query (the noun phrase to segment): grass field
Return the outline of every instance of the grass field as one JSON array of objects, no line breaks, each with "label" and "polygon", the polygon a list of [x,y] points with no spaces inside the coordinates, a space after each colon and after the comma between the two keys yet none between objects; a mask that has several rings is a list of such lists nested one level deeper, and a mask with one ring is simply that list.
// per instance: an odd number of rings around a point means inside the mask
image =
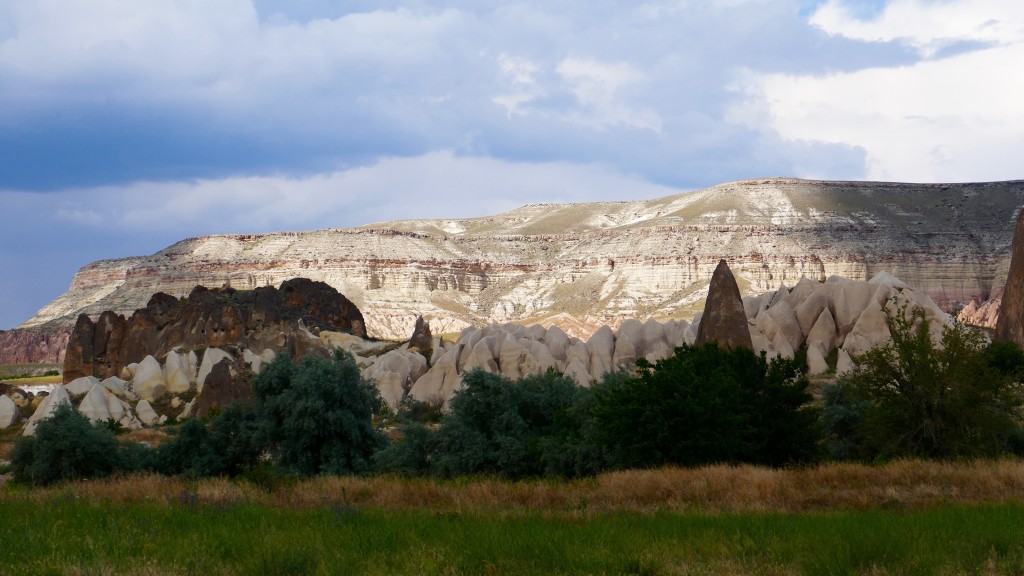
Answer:
[{"label": "grass field", "polygon": [[849,464],[829,464],[807,469],[773,470],[748,466],[618,472],[573,482],[549,480],[509,482],[487,477],[453,480],[329,477],[258,484],[224,479],[193,480],[147,475],[66,484],[41,490],[9,485],[0,488],[0,574],[803,574],[1024,574],[1024,463],[1006,460],[955,464],[909,461],[874,467]]},{"label": "grass field", "polygon": [[175,506],[142,503],[112,506],[66,497],[41,507],[26,501],[0,503],[3,521],[0,525],[0,572],[10,574],[688,574],[1018,574],[1024,571],[1024,506],[945,507],[909,512],[878,510],[840,512],[711,514],[703,513],[620,513],[587,517],[551,516],[536,512],[514,515],[435,513],[419,510],[393,513],[342,506],[326,506],[310,509],[282,509],[247,503],[204,505],[184,494]]}]

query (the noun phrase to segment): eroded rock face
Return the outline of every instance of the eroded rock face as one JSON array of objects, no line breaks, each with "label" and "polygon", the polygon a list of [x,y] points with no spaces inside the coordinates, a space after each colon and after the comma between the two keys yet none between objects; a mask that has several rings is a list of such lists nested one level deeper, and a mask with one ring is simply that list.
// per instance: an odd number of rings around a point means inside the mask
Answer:
[{"label": "eroded rock face", "polygon": [[1024,209],[1018,215],[1015,234],[1013,240],[1012,258],[1006,282],[1006,287],[999,310],[994,336],[997,340],[1014,342],[1024,347]]},{"label": "eroded rock face", "polygon": [[201,391],[193,400],[190,417],[200,417],[206,415],[215,407],[226,407],[235,401],[244,403],[250,401],[252,397],[252,392],[249,383],[235,377],[230,359],[225,358],[216,363],[206,377]]},{"label": "eroded rock face", "polygon": [[[128,319],[112,312],[103,312],[95,323],[86,315],[80,315],[72,332],[65,357],[65,383],[83,376],[95,376],[102,379],[122,374],[126,367],[149,356],[162,358],[176,348],[191,350],[213,347],[283,351],[299,357],[321,348],[319,340],[311,331],[327,330],[367,336],[361,313],[349,300],[325,283],[296,278],[283,283],[279,289],[264,287],[249,291],[239,291],[231,289],[211,290],[197,285],[184,301],[160,292],[152,296],[145,308],[137,310]],[[177,392],[188,388],[188,356],[173,360],[164,378],[164,385]]]},{"label": "eroded rock face", "polygon": [[[698,330],[695,344],[699,345],[713,341],[717,342],[722,346],[732,348],[744,347],[752,349],[751,335],[747,325],[747,320],[737,284],[724,258],[719,263],[712,277],[704,311]],[[790,330],[797,320],[788,306],[786,306],[787,326]],[[774,321],[778,327],[778,320]],[[795,329],[799,332],[799,326]]]},{"label": "eroded rock face", "polygon": [[74,322],[59,321],[51,325],[26,328],[18,328],[10,330],[0,330],[0,364],[59,363],[63,363]]},{"label": "eroded rock face", "polygon": [[869,182],[821,182],[775,178],[738,182],[648,201],[529,206],[487,218],[391,222],[354,229],[254,235],[221,235],[184,240],[151,256],[98,262],[81,268],[68,292],[43,309],[23,326],[72,324],[81,311],[95,318],[106,309],[129,315],[157,291],[185,298],[197,283],[251,289],[301,276],[323,281],[345,293],[366,315],[367,329],[373,336],[397,340],[407,338],[418,315],[429,319],[434,332],[453,333],[470,325],[556,323],[567,333],[586,340],[600,325],[616,326],[625,318],[691,317],[703,301],[708,282],[719,260],[727,257],[734,275],[747,296],[795,285],[804,277],[818,282],[835,275],[862,281],[886,270],[949,310],[952,302],[984,301],[1000,292],[1009,266],[1014,211],[1024,202],[1024,182],[925,185]]}]

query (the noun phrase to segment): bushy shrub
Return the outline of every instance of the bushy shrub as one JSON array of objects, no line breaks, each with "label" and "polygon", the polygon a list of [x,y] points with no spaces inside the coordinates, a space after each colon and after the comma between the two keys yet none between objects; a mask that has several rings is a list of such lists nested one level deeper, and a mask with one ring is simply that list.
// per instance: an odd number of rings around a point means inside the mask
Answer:
[{"label": "bushy shrub", "polygon": [[39,422],[36,427],[34,436],[22,437],[16,441],[12,457],[14,480],[29,484],[46,485],[59,481],[103,477],[111,474],[121,466],[124,454],[113,433],[104,424],[93,425],[88,418],[74,410],[70,405],[62,404],[56,407],[52,416]]},{"label": "bushy shrub", "polygon": [[310,355],[295,364],[286,353],[279,355],[255,380],[254,393],[264,441],[279,465],[286,470],[305,475],[367,473],[371,468],[371,459],[374,452],[386,444],[385,439],[372,423],[372,417],[379,412],[383,403],[375,386],[363,379],[350,354],[337,353],[332,360]]},{"label": "bushy shrub", "polygon": [[550,371],[544,374],[524,377],[515,382],[499,375],[477,369],[463,374],[463,387],[449,401],[450,410],[437,433],[437,448],[431,463],[433,472],[443,476],[478,474],[498,474],[511,478],[540,475],[545,471],[541,457],[540,440],[551,431],[557,420],[572,405],[576,392],[576,385],[572,379]]},{"label": "bushy shrub", "polygon": [[178,430],[174,438],[160,446],[156,451],[153,466],[160,472],[173,475],[182,474],[193,477],[224,476],[236,476],[255,464],[264,450],[255,412],[250,408],[233,403],[205,421],[195,418],[187,420]]},{"label": "bushy shrub", "polygon": [[[843,440],[861,444],[860,457],[871,460],[907,457],[947,459],[997,455],[1011,448],[1020,436],[1019,412],[1024,398],[1019,380],[1024,359],[1016,345],[1004,343],[987,344],[983,335],[960,323],[944,328],[940,345],[934,345],[929,333],[929,323],[921,310],[902,307],[886,315],[892,339],[886,346],[873,349],[858,358],[858,367],[844,378],[848,391],[847,400],[866,404],[861,425],[851,428]],[[830,400],[825,398],[827,412]]]},{"label": "bushy shrub", "polygon": [[431,461],[437,449],[437,433],[421,424],[417,423],[401,427],[399,431],[400,437],[374,455],[374,463],[376,471],[406,476],[421,476],[429,474],[431,470]]},{"label": "bushy shrub", "polygon": [[606,373],[592,388],[580,387],[576,389],[571,405],[556,414],[553,426],[539,441],[540,457],[546,475],[558,476],[569,478],[594,475],[611,467],[610,447],[603,440],[595,410],[598,405],[596,395],[620,385],[632,376],[628,371],[620,370]]},{"label": "bushy shrub", "polygon": [[826,450],[829,457],[840,460],[863,459],[867,457],[866,449],[862,432],[864,420],[869,404],[864,398],[854,393],[847,381],[841,380],[824,385],[821,391],[822,401],[822,427]]},{"label": "bushy shrub", "polygon": [[722,462],[743,462],[775,466],[817,458],[820,433],[817,411],[811,407],[807,378],[800,372],[797,360],[777,358],[770,361],[746,348],[726,349],[713,342],[702,346],[682,346],[670,357],[651,364],[641,359],[638,377],[624,379],[595,391],[596,404],[594,414],[601,437],[614,467],[625,468],[677,465],[688,466]]}]

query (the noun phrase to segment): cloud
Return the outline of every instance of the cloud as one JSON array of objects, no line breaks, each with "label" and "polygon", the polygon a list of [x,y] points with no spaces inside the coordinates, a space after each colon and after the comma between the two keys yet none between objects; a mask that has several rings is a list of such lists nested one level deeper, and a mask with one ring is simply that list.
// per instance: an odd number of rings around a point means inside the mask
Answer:
[{"label": "cloud", "polygon": [[810,23],[833,35],[874,42],[900,41],[909,44],[926,57],[936,56],[943,48],[966,42],[984,45],[1006,45],[1020,42],[1024,37],[1024,4],[1015,0],[949,0],[938,2],[934,0],[891,0],[881,12],[868,19],[858,19],[849,3],[842,0],[829,0],[812,15]]},{"label": "cloud", "polygon": [[930,60],[908,67],[871,69],[855,72],[820,76],[758,75],[747,87],[751,100],[736,109],[737,118],[748,114],[747,123],[773,129],[786,140],[840,144],[866,150],[867,179],[924,181],[929,182],[1013,179],[1022,177],[1018,152],[1024,145],[1024,113],[1017,95],[1024,93],[1024,76],[1011,73],[1024,59],[1024,43],[967,53],[942,60]]},{"label": "cloud", "polygon": [[356,226],[376,221],[436,217],[469,217],[498,213],[532,202],[572,202],[658,197],[676,193],[680,190],[653,184],[599,165],[577,165],[557,162],[515,163],[486,158],[457,156],[448,150],[410,158],[384,158],[368,166],[307,177],[270,176],[231,178],[190,182],[145,182],[128,185],[74,190],[58,194],[57,202],[63,206],[54,215],[55,221],[131,234],[178,234],[182,236],[222,232],[248,232]]},{"label": "cloud", "polygon": [[680,166],[730,163],[735,177],[793,171],[793,163],[770,151],[775,144],[728,123],[724,111],[737,96],[726,88],[742,69],[797,72],[843,69],[904,59],[904,48],[847,49],[865,43],[837,35],[830,37],[803,21],[801,0],[659,1],[639,5],[522,2],[510,5],[463,2],[304,2],[155,0],[151,2],[19,0],[0,7],[0,188],[47,191],[144,181],[227,178],[242,175],[307,175],[372,163],[380,157],[419,156],[443,149],[510,160],[600,163],[679,187],[713,183],[720,169],[682,170]]}]

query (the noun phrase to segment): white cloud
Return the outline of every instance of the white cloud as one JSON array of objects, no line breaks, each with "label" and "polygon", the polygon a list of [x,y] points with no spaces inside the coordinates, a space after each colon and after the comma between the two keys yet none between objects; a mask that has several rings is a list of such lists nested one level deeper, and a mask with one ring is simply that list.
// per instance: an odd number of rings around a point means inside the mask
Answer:
[{"label": "white cloud", "polygon": [[831,34],[861,40],[880,42],[891,41],[902,41],[912,46],[925,56],[933,56],[941,49],[964,41],[1002,44],[1016,43],[1024,39],[1024,3],[1017,0],[891,0],[877,16],[868,20],[861,20],[854,15],[846,0],[829,0],[814,13],[809,23]]},{"label": "white cloud", "polygon": [[73,198],[92,207],[87,211],[62,208],[57,218],[100,228],[114,226],[123,232],[175,231],[182,236],[218,232],[246,232],[356,226],[384,220],[438,217],[467,217],[494,214],[533,202],[572,202],[660,197],[680,192],[676,189],[660,186],[595,165],[578,165],[558,162],[514,163],[487,158],[461,157],[446,151],[409,158],[385,158],[370,166],[301,178],[277,177],[232,178],[191,182],[140,183],[124,186],[74,190],[58,194],[62,201]]},{"label": "white cloud", "polygon": [[1024,148],[1024,108],[1020,104],[1020,95],[1024,93],[1024,75],[1017,73],[1024,58],[1024,43],[987,49],[897,68],[878,68],[825,76],[753,75],[747,88],[750,100],[734,111],[736,120],[774,130],[787,140],[824,142],[864,148],[867,154],[867,178],[880,180],[953,181],[1012,179],[1023,177],[1018,151]]},{"label": "white cloud", "polygon": [[622,93],[625,89],[641,83],[645,80],[645,76],[629,63],[612,63],[583,58],[565,58],[557,67],[556,71],[576,97],[582,107],[571,115],[578,122],[600,128],[621,125],[660,132],[662,124],[657,114],[650,110],[634,108],[625,102]]}]

